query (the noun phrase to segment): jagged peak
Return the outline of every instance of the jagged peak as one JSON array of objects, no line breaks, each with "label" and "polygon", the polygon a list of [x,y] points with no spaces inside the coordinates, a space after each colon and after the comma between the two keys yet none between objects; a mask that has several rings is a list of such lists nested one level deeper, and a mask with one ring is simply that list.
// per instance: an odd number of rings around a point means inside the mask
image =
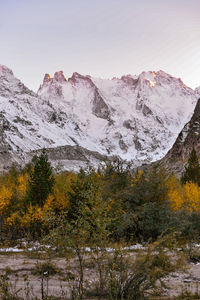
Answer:
[{"label": "jagged peak", "polygon": [[79,74],[81,73],[75,72],[72,74],[72,77],[83,77],[83,75]]},{"label": "jagged peak", "polygon": [[[125,83],[129,85],[133,85],[137,82],[138,78],[138,76],[134,75],[136,76],[134,76],[130,74],[126,74],[128,75],[124,75],[119,79],[121,80],[125,82]],[[115,79],[117,78],[113,78],[113,80]]]},{"label": "jagged peak", "polygon": [[143,72],[138,76],[137,89],[141,89],[142,87],[147,85],[148,86],[152,88],[156,85],[156,79],[157,73],[154,71],[149,71],[147,72]]},{"label": "jagged peak", "polygon": [[94,84],[89,75],[85,75],[85,76],[78,73],[79,72],[75,72],[71,75],[73,76],[69,78],[68,81],[69,82],[73,83],[71,84],[76,84],[77,82],[82,81],[89,83],[90,86],[94,86]]},{"label": "jagged peak", "polygon": [[63,71],[57,71],[59,72],[55,72],[54,77],[55,80],[61,83],[65,82],[66,80],[65,76],[64,75]]},{"label": "jagged peak", "polygon": [[158,71],[143,71],[143,72],[139,74],[138,78],[141,80],[152,80],[158,78],[172,78],[176,79],[177,78],[173,77],[169,74],[163,71],[164,70],[160,70]]},{"label": "jagged peak", "polygon": [[175,81],[179,82],[182,86],[187,87],[183,82],[181,78],[178,78],[167,73],[162,70],[160,70],[156,72],[152,72],[154,73],[156,77],[170,79],[173,81]]},{"label": "jagged peak", "polygon": [[157,84],[161,85],[160,84],[174,85],[175,88],[179,87],[180,88],[190,93],[193,90],[185,84],[184,83],[181,78],[178,78],[167,73],[162,70],[158,70],[160,71],[151,71],[143,72],[139,75],[138,80],[138,86],[142,87],[145,83],[147,84],[148,83],[151,88],[157,85]]},{"label": "jagged peak", "polygon": [[72,74],[72,77],[68,79],[85,79],[89,78],[89,76],[85,76],[80,74],[81,73],[75,72]]},{"label": "jagged peak", "polygon": [[0,65],[0,77],[11,77],[12,76],[13,77],[14,76],[12,70],[7,67],[3,65]]},{"label": "jagged peak", "polygon": [[50,75],[46,73],[44,77],[43,82],[44,83],[51,81],[51,79]]},{"label": "jagged peak", "polygon": [[158,76],[159,75],[160,76],[171,77],[173,76],[168,73],[162,70],[157,70],[159,71],[153,71],[154,74]]},{"label": "jagged peak", "polygon": [[[195,92],[183,83],[183,81],[179,78],[177,78],[167,73],[162,70],[157,71],[145,71],[138,75],[133,75],[129,74],[121,76],[121,78],[115,78],[107,79],[111,81],[122,82],[126,85],[134,88],[138,91],[143,90],[148,92],[154,89],[156,89],[160,86],[171,86],[173,90],[177,89],[180,93],[185,94],[191,94]],[[59,72],[55,72],[54,76],[51,78],[49,74],[45,74],[43,82],[39,89],[41,91],[42,87],[49,86],[53,84],[53,86],[64,85],[62,84],[68,83],[73,86],[80,85],[86,86],[94,88],[97,87],[96,80],[102,80],[99,78],[95,78],[88,75],[83,75],[75,71],[70,78],[66,79],[62,71],[57,71]],[[197,98],[200,94],[200,88],[195,91]]]},{"label": "jagged peak", "polygon": [[177,78],[162,70],[157,70],[159,71],[144,71],[141,73],[140,73],[138,77],[142,79],[148,79],[148,77],[152,77],[157,78],[155,77],[165,78],[169,78],[173,79],[180,80],[180,78]]}]

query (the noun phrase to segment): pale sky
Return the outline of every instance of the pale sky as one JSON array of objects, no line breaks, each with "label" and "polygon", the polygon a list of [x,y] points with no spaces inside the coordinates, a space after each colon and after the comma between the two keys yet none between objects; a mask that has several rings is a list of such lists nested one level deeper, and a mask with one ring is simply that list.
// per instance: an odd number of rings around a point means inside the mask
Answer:
[{"label": "pale sky", "polygon": [[200,0],[48,0],[0,0],[0,63],[11,68],[16,76],[28,87],[36,91],[42,82],[45,73],[50,73],[51,77],[56,71],[63,70],[67,78],[74,72],[78,72],[82,74],[105,78],[120,77],[126,74],[138,74],[144,71],[153,71],[162,70],[176,77],[180,77],[185,84],[193,88],[200,86]]}]

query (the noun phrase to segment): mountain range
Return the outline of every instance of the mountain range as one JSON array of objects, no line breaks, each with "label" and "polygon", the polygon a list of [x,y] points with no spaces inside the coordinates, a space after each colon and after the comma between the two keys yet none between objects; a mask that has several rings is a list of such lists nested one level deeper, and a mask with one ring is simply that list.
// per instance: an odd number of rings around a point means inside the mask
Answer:
[{"label": "mountain range", "polygon": [[185,135],[190,123],[197,101],[200,96],[200,88],[193,90],[185,85],[180,78],[176,78],[162,71],[154,72],[144,72],[137,76],[127,75],[120,78],[106,79],[95,78],[74,73],[70,78],[66,79],[62,71],[56,72],[52,78],[48,73],[44,77],[43,82],[36,93],[27,88],[20,80],[16,78],[11,70],[0,64],[0,170],[5,170],[13,163],[23,165],[28,162],[35,153],[43,148],[47,148],[50,159],[54,166],[63,169],[76,169],[89,165],[96,166],[103,160],[116,156],[124,160],[132,161],[134,167],[163,158],[172,147],[183,127]]}]

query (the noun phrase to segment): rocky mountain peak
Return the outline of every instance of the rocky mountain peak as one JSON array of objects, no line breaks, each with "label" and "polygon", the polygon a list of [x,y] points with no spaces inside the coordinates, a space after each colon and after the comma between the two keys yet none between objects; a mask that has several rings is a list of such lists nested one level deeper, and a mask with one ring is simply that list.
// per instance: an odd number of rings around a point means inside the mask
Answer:
[{"label": "rocky mountain peak", "polygon": [[63,71],[57,71],[59,72],[55,72],[54,76],[54,80],[60,83],[63,83],[67,81],[64,75]]},{"label": "rocky mountain peak", "polygon": [[43,80],[43,84],[44,84],[51,81],[51,79],[50,75],[46,73]]},{"label": "rocky mountain peak", "polygon": [[68,79],[68,82],[73,83],[71,84],[75,85],[80,82],[87,84],[89,84],[89,86],[93,86],[94,88],[94,84],[91,79],[89,75],[85,76],[80,74],[76,72],[75,71],[72,75],[72,77]]},{"label": "rocky mountain peak", "polygon": [[7,67],[3,65],[0,65],[0,96],[1,96],[8,99],[9,98],[16,99],[17,97],[17,95],[21,95],[21,97],[25,95],[25,96],[29,95],[36,96],[36,94],[32,91],[26,87],[24,85],[20,80],[15,77],[12,70]]},{"label": "rocky mountain peak", "polygon": [[6,78],[13,77],[14,76],[12,70],[7,67],[3,65],[0,65],[0,77],[5,77]]},{"label": "rocky mountain peak", "polygon": [[158,80],[159,74],[154,71],[150,71],[146,72],[142,72],[138,77],[136,88],[137,90],[141,90],[145,91],[146,89],[148,92],[149,88],[150,90],[155,87],[158,82]]},{"label": "rocky mountain peak", "polygon": [[[136,84],[138,80],[138,76],[133,76],[129,74],[127,75],[125,75],[121,77],[121,79],[124,83],[129,85],[131,86]],[[115,79],[114,77],[113,79]]]},{"label": "rocky mountain peak", "polygon": [[161,70],[156,72],[155,71],[143,72],[139,75],[136,87],[138,91],[144,91],[146,90],[148,94],[151,93],[155,93],[161,88],[168,89],[170,92],[171,96],[175,96],[173,95],[178,94],[183,97],[186,95],[194,95],[194,91],[186,85],[183,82],[180,78],[178,78],[174,77],[167,73]]},{"label": "rocky mountain peak", "polygon": [[[49,74],[45,74],[43,81],[43,82],[42,86],[41,84],[38,90],[38,95],[42,96],[44,93],[49,95],[49,97],[53,97],[54,98],[62,97],[63,95],[62,87],[67,81],[62,70],[57,72],[56,71],[52,79]],[[48,98],[48,97],[44,97],[44,98]]]}]

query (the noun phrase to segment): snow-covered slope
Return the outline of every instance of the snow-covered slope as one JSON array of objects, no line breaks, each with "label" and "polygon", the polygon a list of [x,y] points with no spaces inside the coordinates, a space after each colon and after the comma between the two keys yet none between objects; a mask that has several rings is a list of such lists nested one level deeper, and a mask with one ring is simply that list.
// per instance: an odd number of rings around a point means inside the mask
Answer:
[{"label": "snow-covered slope", "polygon": [[[53,78],[46,74],[43,83],[36,94],[28,89],[13,75],[12,71],[4,66],[0,66],[0,132],[1,136],[0,149],[0,164],[4,164],[9,160],[21,162],[27,159],[27,154],[40,148],[62,149],[63,153],[70,152],[67,147],[71,146],[79,152],[83,150],[88,160],[102,160],[100,155],[97,159],[97,152],[103,155],[118,155],[124,159],[133,160],[135,165],[156,160],[164,156],[174,142],[178,134],[192,114],[197,100],[197,94],[191,89],[185,86],[182,81],[167,74],[162,71],[156,72],[144,72],[138,76],[127,75],[121,78],[101,79],[85,76],[75,73],[67,81],[62,72],[56,72]],[[57,153],[54,160],[59,160]],[[4,159],[7,154],[7,160]],[[75,161],[75,155],[72,160]]]},{"label": "snow-covered slope", "polygon": [[76,125],[77,133],[73,135],[79,145],[105,154],[114,154],[118,155],[124,159],[135,160],[136,164],[145,161],[149,161],[156,160],[164,156],[174,142],[178,134],[186,122],[190,119],[196,103],[196,97],[194,91],[184,85],[182,81],[171,76],[161,71],[157,72],[144,72],[138,76],[134,76],[128,75],[121,78],[105,79],[93,78],[75,73],[67,81],[62,72],[56,72],[53,78],[46,74],[43,83],[40,87],[38,93],[41,97],[49,101],[57,109],[62,109]]},{"label": "snow-covered slope", "polygon": [[14,151],[23,150],[24,152],[49,146],[67,145],[66,144],[71,142],[68,132],[59,129],[62,128],[62,122],[61,118],[55,122],[54,119],[54,114],[59,113],[59,111],[54,109],[51,104],[43,100],[27,88],[17,79],[13,75],[12,71],[1,65],[0,70],[0,97],[1,121],[4,131],[5,139],[11,146]]},{"label": "snow-covered slope", "polygon": [[[0,170],[8,168],[12,163],[24,164],[34,155],[34,151],[44,148],[50,148],[51,159],[55,165],[60,165],[65,168],[77,169],[78,167],[87,165],[89,160],[93,165],[106,158],[105,157],[89,152],[78,146],[73,137],[77,132],[76,126],[73,122],[62,109],[56,106],[54,108],[50,102],[42,99],[36,94],[24,86],[21,81],[14,77],[13,72],[5,66],[0,65]],[[57,153],[58,146],[60,150],[60,159]],[[75,149],[69,148],[69,145],[74,146]],[[55,161],[53,158],[55,155]]]}]

